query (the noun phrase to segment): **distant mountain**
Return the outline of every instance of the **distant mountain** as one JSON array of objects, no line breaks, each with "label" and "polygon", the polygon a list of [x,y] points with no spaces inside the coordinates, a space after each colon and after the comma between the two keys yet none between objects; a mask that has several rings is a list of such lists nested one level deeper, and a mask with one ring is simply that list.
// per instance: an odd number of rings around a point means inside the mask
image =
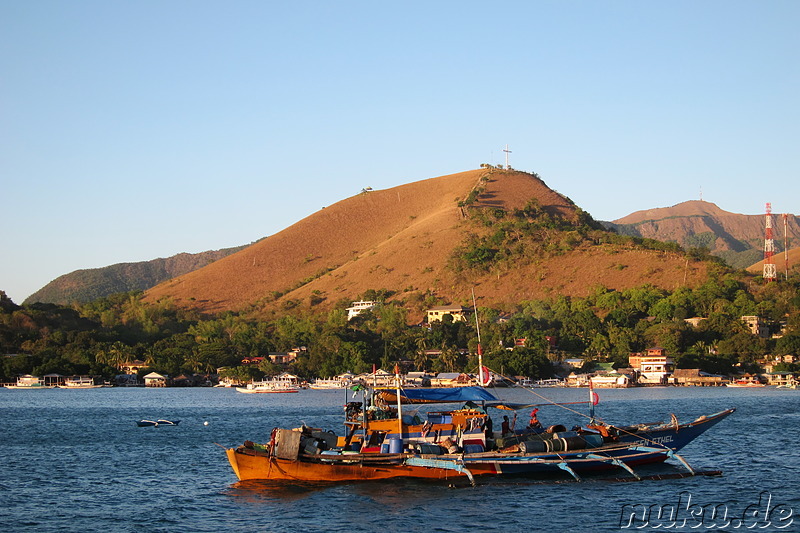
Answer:
[{"label": "distant mountain", "polygon": [[[744,269],[763,258],[765,230],[765,215],[745,215],[727,212],[712,203],[703,201],[687,201],[671,207],[638,211],[615,221],[602,223],[607,227],[614,228],[619,234],[676,242],[685,248],[707,247],[712,254],[722,258],[732,267]],[[784,228],[782,215],[773,213],[773,237],[777,251],[783,251]],[[800,242],[800,222],[795,215],[789,215],[787,220],[790,245]]]},{"label": "distant mountain", "polygon": [[208,312],[247,310],[254,313],[284,313],[288,311],[324,311],[343,301],[353,300],[370,290],[384,290],[420,308],[434,301],[469,304],[473,287],[481,305],[514,306],[526,300],[562,295],[585,296],[598,285],[620,290],[648,283],[671,290],[682,285],[696,286],[706,279],[708,263],[692,261],[666,247],[648,249],[627,238],[607,232],[567,198],[549,188],[541,179],[529,173],[488,168],[423,180],[385,190],[366,191],[318,211],[286,229],[207,266],[165,282],[146,291],[147,301],[169,298],[178,305]]},{"label": "distant mountain", "polygon": [[143,291],[171,278],[193,271],[238,251],[242,250],[245,246],[230,248],[193,254],[183,253],[167,258],[161,258],[143,262],[122,263],[100,268],[79,270],[60,276],[27,298],[24,303],[28,304],[37,302],[61,304],[76,302],[83,303],[116,293],[138,290]]}]

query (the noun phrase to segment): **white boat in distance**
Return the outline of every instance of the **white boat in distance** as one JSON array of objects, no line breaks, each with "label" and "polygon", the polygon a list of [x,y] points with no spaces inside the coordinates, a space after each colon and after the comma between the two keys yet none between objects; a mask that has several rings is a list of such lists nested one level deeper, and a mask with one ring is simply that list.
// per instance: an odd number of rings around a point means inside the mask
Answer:
[{"label": "white boat in distance", "polygon": [[104,386],[101,384],[95,384],[93,378],[86,376],[76,376],[72,377],[66,378],[63,384],[58,386],[59,388],[70,389],[88,389],[101,388]]},{"label": "white boat in distance", "polygon": [[263,381],[259,382],[254,382],[249,384],[245,387],[236,387],[236,392],[247,393],[295,393],[299,392],[299,388],[287,382],[277,381]]},{"label": "white boat in distance", "polygon": [[353,383],[349,380],[345,380],[339,379],[333,378],[335,379],[317,379],[310,384],[310,388],[314,390],[348,389]]}]

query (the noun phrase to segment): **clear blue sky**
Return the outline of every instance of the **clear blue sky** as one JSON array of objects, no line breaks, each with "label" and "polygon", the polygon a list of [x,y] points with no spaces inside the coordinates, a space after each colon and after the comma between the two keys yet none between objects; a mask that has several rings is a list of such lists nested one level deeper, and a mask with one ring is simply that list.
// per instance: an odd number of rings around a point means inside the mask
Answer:
[{"label": "clear blue sky", "polygon": [[377,189],[503,162],[502,148],[509,143],[513,168],[534,172],[599,220],[613,220],[637,210],[667,206],[702,197],[728,211],[758,215],[771,200],[774,212],[797,212],[798,188],[800,1],[679,1],[340,2],[0,0],[0,286],[17,304],[56,277],[71,271],[246,244],[277,232],[313,212],[371,186]]}]

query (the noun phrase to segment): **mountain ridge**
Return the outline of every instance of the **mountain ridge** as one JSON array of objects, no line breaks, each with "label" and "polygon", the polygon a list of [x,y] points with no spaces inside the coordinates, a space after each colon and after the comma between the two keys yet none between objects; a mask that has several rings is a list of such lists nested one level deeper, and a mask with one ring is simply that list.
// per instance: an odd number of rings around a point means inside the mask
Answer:
[{"label": "mountain ridge", "polygon": [[[694,200],[677,204],[671,207],[649,209],[635,212],[612,222],[605,222],[606,227],[612,228],[621,234],[667,241],[673,241],[685,248],[705,247],[714,255],[720,257],[733,267],[744,269],[756,262],[763,256],[765,229],[765,215],[746,215],[728,212],[710,202]],[[787,224],[790,242],[798,242],[800,238],[800,219],[794,215],[788,215]],[[782,229],[783,225],[778,215],[773,215],[773,230],[776,248],[783,251]]]},{"label": "mountain ridge", "polygon": [[116,293],[132,291],[144,291],[166,280],[201,267],[246,247],[239,246],[224,249],[207,251],[194,254],[181,253],[168,257],[139,262],[128,262],[90,269],[80,269],[58,277],[25,299],[24,304],[39,302],[65,305],[74,302],[84,303]]}]

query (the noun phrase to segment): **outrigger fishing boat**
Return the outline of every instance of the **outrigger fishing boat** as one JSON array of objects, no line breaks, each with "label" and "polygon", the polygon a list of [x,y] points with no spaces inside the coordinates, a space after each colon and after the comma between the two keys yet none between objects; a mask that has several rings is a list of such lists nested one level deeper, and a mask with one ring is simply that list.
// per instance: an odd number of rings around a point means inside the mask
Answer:
[{"label": "outrigger fishing boat", "polygon": [[[239,480],[337,481],[372,480],[402,477],[446,480],[455,477],[465,477],[474,482],[474,476],[494,475],[567,473],[579,481],[583,474],[614,470],[626,471],[630,479],[641,479],[632,467],[675,459],[685,467],[688,476],[697,473],[676,452],[735,411],[730,409],[681,424],[674,418],[669,422],[621,426],[608,425],[597,420],[592,413],[588,424],[568,429],[562,425],[539,427],[535,424],[494,439],[486,408],[517,409],[532,406],[501,402],[485,388],[478,386],[441,389],[376,390],[363,388],[363,402],[348,402],[345,408],[345,435],[338,436],[332,432],[303,426],[295,429],[273,429],[269,442],[262,444],[246,441],[244,445],[226,450],[230,464]],[[453,403],[464,403],[459,409],[429,411],[423,416],[402,413],[402,405],[410,403]]]}]

